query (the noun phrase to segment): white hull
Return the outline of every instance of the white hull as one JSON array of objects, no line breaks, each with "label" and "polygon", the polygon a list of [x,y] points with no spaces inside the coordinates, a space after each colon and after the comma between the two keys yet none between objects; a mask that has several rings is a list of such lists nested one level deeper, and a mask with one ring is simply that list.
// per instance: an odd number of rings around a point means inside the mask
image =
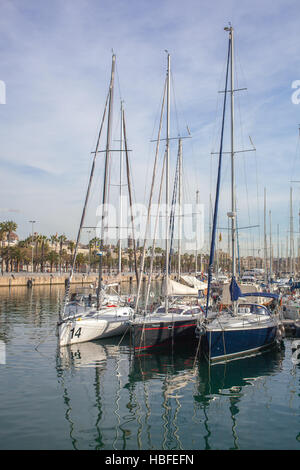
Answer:
[{"label": "white hull", "polygon": [[58,324],[58,334],[60,346],[64,346],[84,342],[121,335],[129,331],[128,323],[132,316],[133,310],[127,307],[120,307],[115,309],[109,309],[109,311],[104,313],[96,313],[80,317],[73,317],[65,319]]}]

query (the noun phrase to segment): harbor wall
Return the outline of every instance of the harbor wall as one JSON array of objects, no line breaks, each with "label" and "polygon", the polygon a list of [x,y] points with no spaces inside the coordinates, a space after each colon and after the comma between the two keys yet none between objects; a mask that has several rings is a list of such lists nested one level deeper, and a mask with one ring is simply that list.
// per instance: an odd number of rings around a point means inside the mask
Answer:
[{"label": "harbor wall", "polygon": [[[66,284],[69,275],[66,273],[59,275],[60,274],[38,273],[29,273],[20,275],[20,273],[10,273],[8,274],[0,275],[0,287],[9,287],[26,286],[28,287]],[[72,276],[71,284],[94,284],[98,282],[98,274],[77,273]],[[112,283],[116,282],[120,283],[125,282],[135,282],[136,279],[134,274],[126,274],[128,273],[120,275],[111,275],[113,276],[105,275],[102,277],[104,283]],[[157,280],[161,279],[161,275],[156,275],[152,277]],[[148,279],[145,274],[143,280]]]}]

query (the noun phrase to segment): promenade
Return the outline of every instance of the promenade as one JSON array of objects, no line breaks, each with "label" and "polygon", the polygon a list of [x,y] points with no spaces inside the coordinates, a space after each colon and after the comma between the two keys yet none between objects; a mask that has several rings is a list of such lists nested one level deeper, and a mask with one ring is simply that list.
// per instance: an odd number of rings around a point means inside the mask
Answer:
[{"label": "promenade", "polygon": [[[65,284],[69,276],[69,273],[33,273],[27,272],[15,273],[11,272],[7,273],[5,271],[0,277],[0,287],[8,287],[27,286],[27,287]],[[94,284],[98,282],[98,273],[74,273],[72,279],[71,284]],[[136,278],[134,273],[123,273],[120,275],[116,274],[112,275],[105,274],[102,276],[104,283],[111,283],[115,282],[119,283],[126,282],[134,282]],[[161,274],[154,274],[153,279],[161,279]],[[144,275],[144,279],[146,279],[148,275]]]}]

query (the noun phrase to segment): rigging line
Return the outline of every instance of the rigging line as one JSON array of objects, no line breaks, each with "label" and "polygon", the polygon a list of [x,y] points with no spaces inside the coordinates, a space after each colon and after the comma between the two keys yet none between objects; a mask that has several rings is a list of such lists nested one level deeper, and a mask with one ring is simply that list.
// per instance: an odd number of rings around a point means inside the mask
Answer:
[{"label": "rigging line", "polygon": [[[219,107],[222,103],[221,98],[219,93],[217,93],[216,105],[214,115],[214,125],[212,130],[213,130],[211,138],[212,146],[212,150],[214,150],[215,146],[218,145],[217,139],[221,131],[221,123],[219,126],[217,117],[220,115],[219,111]],[[218,88],[219,90],[221,87],[226,68],[226,58],[225,56],[223,66],[221,71],[219,79]]]},{"label": "rigging line", "polygon": [[[251,225],[251,214],[249,200],[249,195],[247,178],[246,165],[246,158],[247,157],[243,156],[243,160],[244,174],[245,182],[246,196],[247,206],[249,225]],[[242,118],[241,110],[241,106],[239,94],[237,96],[238,111],[240,123],[241,141],[242,147],[244,150],[244,134]],[[234,52],[235,56],[235,60],[236,60],[238,64],[240,69],[244,76],[245,82],[246,83],[245,75],[242,69],[241,63],[238,56],[236,47]],[[237,70],[237,66],[235,72],[236,87],[238,88],[240,87],[239,82],[239,76]],[[254,242],[254,236],[252,231],[251,229],[250,236],[250,238],[253,245]],[[250,142],[251,142],[251,138],[249,137],[250,138]]]},{"label": "rigging line", "polygon": [[145,235],[143,246],[143,250],[141,259],[140,264],[140,274],[141,274],[137,288],[136,302],[135,309],[135,313],[137,313],[140,294],[141,286],[141,280],[144,267],[145,254],[148,231],[149,227],[151,210],[153,193],[155,182],[159,151],[160,139],[161,132],[164,112],[164,107],[167,88],[168,81],[168,77],[166,77],[165,82],[163,101],[162,103],[158,135],[158,138],[156,144],[156,148],[154,162],[150,192],[148,207]]},{"label": "rigging line", "polygon": [[[245,84],[246,89],[248,90],[247,82],[246,77],[246,75],[242,66],[242,63],[240,59],[238,51],[238,47],[235,47],[234,56],[235,54],[235,60],[234,58],[236,65],[236,70],[239,66],[240,70],[240,73]],[[238,37],[239,37],[237,32],[235,32],[235,36]],[[238,42],[237,40],[238,44],[241,44]]]},{"label": "rigging line", "polygon": [[259,191],[258,174],[257,155],[256,149],[255,151],[255,161],[256,179],[256,184],[257,208],[258,224],[259,226],[258,231],[258,235],[259,239],[258,241],[258,245],[259,251],[261,248],[261,237],[260,220],[261,220],[259,208]]},{"label": "rigging line", "polygon": [[[152,149],[152,145],[151,142],[154,138],[154,134],[156,127],[157,123],[161,118],[160,119],[161,114],[161,110],[163,106],[162,104],[165,100],[166,87],[166,83],[164,83],[164,84],[159,102],[157,108],[157,110],[155,114],[155,118],[153,127],[149,144],[148,148],[148,152],[150,155],[150,149]],[[145,180],[148,181],[148,176],[151,159],[147,157],[147,167],[146,176]],[[145,203],[146,199],[147,185],[145,185],[144,190],[144,196],[143,200]],[[154,159],[155,161],[155,156]]]},{"label": "rigging line", "polygon": [[[135,178],[132,178],[131,182],[131,186],[133,194],[132,200],[136,202],[137,200],[136,195],[134,182]],[[131,159],[128,159],[129,169],[131,175],[135,174],[133,172]]]},{"label": "rigging line", "polygon": [[159,209],[160,209],[162,193],[164,177],[166,160],[166,152],[165,152],[161,177],[161,180],[158,200],[157,211],[153,237],[152,244],[152,251],[150,261],[150,265],[148,279],[146,295],[145,302],[145,312],[147,312],[147,310],[149,299],[151,283],[153,271],[153,265],[155,253],[156,243],[156,238],[157,228],[159,217]]},{"label": "rigging line", "polygon": [[[243,161],[244,173],[245,183],[246,195],[247,205],[248,215],[249,225],[251,225],[250,207],[249,202],[249,195],[247,178],[246,165],[246,157],[244,154],[242,157]],[[244,150],[244,137],[242,120],[241,115],[240,100],[238,95],[237,103],[238,105],[238,111],[240,122],[241,137],[242,143],[242,147]]]},{"label": "rigging line", "polygon": [[[260,250],[261,240],[260,221],[259,200],[259,182],[258,173],[257,158],[257,154],[255,150],[255,162],[256,176],[257,196],[257,214],[259,221],[258,220],[259,232],[258,237],[259,239],[258,244]],[[240,69],[240,73],[242,77],[245,84],[247,95],[248,93],[248,89],[246,75],[242,66],[238,51],[238,48],[235,48],[235,53],[236,57],[235,59],[237,66]],[[250,141],[253,146],[250,136],[249,137]]]},{"label": "rigging line", "polygon": [[177,128],[177,135],[180,136],[180,130],[179,123],[178,114],[176,102],[175,90],[174,83],[173,73],[171,70],[171,75],[170,73],[172,86],[173,94],[173,100],[175,112]]},{"label": "rigging line", "polygon": [[172,199],[170,216],[169,229],[170,238],[171,242],[170,241],[169,256],[169,272],[171,272],[172,256],[172,255],[174,236],[175,214],[177,198],[178,175],[179,165],[179,157],[178,157],[176,169],[175,182],[174,180],[173,194]]},{"label": "rigging line", "polygon": [[91,185],[93,180],[95,165],[97,156],[97,152],[100,144],[100,140],[108,104],[110,93],[110,86],[107,96],[104,110],[100,127],[97,141],[96,146],[96,150],[94,156],[88,185],[82,214],[76,242],[71,268],[66,288],[65,293],[63,304],[63,313],[59,312],[59,320],[63,320],[62,319],[65,313],[65,310],[69,295],[71,280],[74,272],[79,243],[82,229],[86,214],[86,210],[90,194]]},{"label": "rigging line", "polygon": [[116,61],[116,65],[115,69],[116,71],[117,85],[118,89],[120,98],[120,101],[125,101],[122,98],[122,94],[121,90],[120,81],[118,70],[118,64]]},{"label": "rigging line", "polygon": [[125,123],[125,112],[123,108],[123,126],[124,140],[125,150],[126,164],[127,180],[128,188],[128,192],[130,207],[131,224],[132,236],[134,252],[134,259],[136,278],[137,283],[139,283],[139,276],[137,262],[136,247],[136,243],[134,225],[134,220],[132,208],[133,205],[131,189],[131,175],[130,171],[129,160],[127,144],[126,128]]}]

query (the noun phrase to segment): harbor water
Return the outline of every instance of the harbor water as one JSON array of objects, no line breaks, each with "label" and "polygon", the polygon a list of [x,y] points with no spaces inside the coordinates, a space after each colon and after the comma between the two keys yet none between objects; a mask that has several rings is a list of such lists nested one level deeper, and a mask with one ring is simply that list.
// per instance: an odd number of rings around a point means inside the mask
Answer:
[{"label": "harbor water", "polygon": [[195,351],[187,346],[173,354],[144,354],[138,357],[133,355],[128,337],[84,343],[59,349],[56,334],[56,324],[64,290],[63,286],[29,288],[24,287],[1,288],[0,296],[0,450],[73,450],[184,450],[227,450],[231,449],[252,450],[300,450],[300,361],[292,346],[295,340],[286,337],[283,349],[270,351],[258,356],[209,367],[204,359],[195,358]]}]

